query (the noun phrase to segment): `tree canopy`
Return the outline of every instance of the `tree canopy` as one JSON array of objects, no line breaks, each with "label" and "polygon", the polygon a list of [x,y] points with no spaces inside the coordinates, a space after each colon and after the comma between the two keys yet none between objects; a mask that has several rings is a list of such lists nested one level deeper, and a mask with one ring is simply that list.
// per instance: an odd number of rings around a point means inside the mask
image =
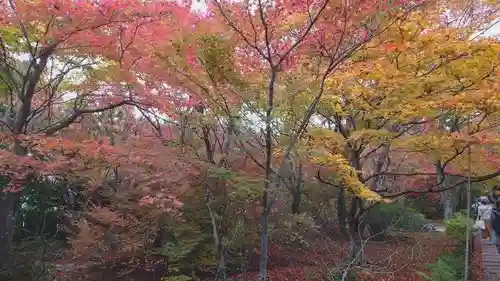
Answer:
[{"label": "tree canopy", "polygon": [[500,174],[500,95],[499,88],[500,41],[487,32],[498,28],[499,9],[495,1],[382,1],[367,0],[345,1],[235,1],[209,0],[201,10],[194,10],[192,1],[82,0],[9,0],[2,2],[0,12],[0,173],[3,192],[0,203],[0,266],[7,264],[9,255],[22,238],[46,235],[45,227],[25,224],[28,217],[55,213],[51,235],[61,228],[68,240],[63,253],[91,265],[97,259],[117,261],[127,258],[134,263],[145,263],[144,257],[155,257],[166,265],[162,277],[206,275],[225,281],[242,262],[237,260],[250,251],[259,257],[259,281],[267,281],[268,253],[276,242],[275,231],[296,237],[302,224],[324,230],[335,209],[340,230],[350,241],[349,257],[363,264],[358,255],[363,239],[360,226],[366,213],[380,204],[398,204],[416,194],[439,194],[444,216],[448,218],[457,210],[460,188],[466,184],[469,171],[472,184],[497,185]]}]

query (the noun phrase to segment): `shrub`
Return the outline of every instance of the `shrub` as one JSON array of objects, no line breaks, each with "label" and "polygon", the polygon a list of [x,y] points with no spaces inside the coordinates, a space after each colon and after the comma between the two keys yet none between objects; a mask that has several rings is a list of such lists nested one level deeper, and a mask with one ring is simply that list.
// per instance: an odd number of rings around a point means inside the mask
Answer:
[{"label": "shrub", "polygon": [[164,277],[160,279],[163,281],[189,281],[193,280],[193,278],[185,275],[181,275],[179,276],[174,276]]},{"label": "shrub", "polygon": [[457,213],[454,217],[445,221],[446,228],[446,232],[451,238],[456,239],[459,244],[461,245],[465,244],[467,232],[472,230],[473,221],[465,215],[461,213]]},{"label": "shrub", "polygon": [[62,248],[61,242],[47,239],[48,240],[38,239],[23,240],[20,244],[14,246],[9,256],[9,260],[0,268],[0,280],[4,280],[29,281],[33,280],[42,281],[49,281],[54,279],[53,275],[55,268],[51,262],[59,258],[59,255]]},{"label": "shrub", "polygon": [[382,204],[375,207],[367,213],[364,219],[365,223],[367,223],[370,228],[372,233],[380,233],[391,227],[398,229],[412,231],[418,231],[425,223],[425,217],[412,208],[403,205],[402,203],[397,202],[392,204]]},{"label": "shrub", "polygon": [[436,263],[430,264],[427,266],[430,271],[428,275],[421,272],[419,273],[424,280],[433,281],[458,281],[463,280],[464,266],[464,262],[463,255],[454,255],[447,253],[443,253],[445,254],[441,254]]},{"label": "shrub", "polygon": [[464,248],[468,231],[472,230],[473,221],[462,213],[456,213],[452,219],[445,220],[446,230],[446,234],[451,238],[457,241],[458,245],[453,253],[444,253],[440,255],[436,263],[427,265],[430,271],[428,275],[424,273],[418,273],[422,276],[423,280],[434,281],[456,281],[463,280],[464,276],[464,261],[465,257]]},{"label": "shrub", "polygon": [[162,248],[157,249],[152,253],[154,254],[167,257],[169,262],[168,267],[168,276],[172,278],[171,281],[183,280],[180,278],[187,278],[190,273],[195,271],[204,272],[213,272],[218,264],[213,254],[213,249],[210,235],[206,235],[194,226],[184,224],[175,228],[169,229],[172,237]]}]

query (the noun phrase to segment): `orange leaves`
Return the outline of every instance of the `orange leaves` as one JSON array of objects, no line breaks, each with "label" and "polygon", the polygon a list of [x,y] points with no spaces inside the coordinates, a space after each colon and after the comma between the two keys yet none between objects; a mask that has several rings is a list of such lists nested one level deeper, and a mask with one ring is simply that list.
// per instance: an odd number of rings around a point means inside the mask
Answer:
[{"label": "orange leaves", "polygon": [[53,150],[58,149],[64,151],[70,150],[74,148],[73,142],[67,139],[63,139],[49,138],[51,139],[47,139],[44,143],[41,143],[42,148],[49,150]]},{"label": "orange leaves", "polygon": [[157,208],[165,209],[165,211],[170,213],[174,213],[175,210],[180,210],[180,209],[183,205],[184,204],[175,197],[171,195],[162,193],[160,192],[161,193],[157,193],[154,197],[150,195],[147,195],[143,197],[139,200],[139,206],[149,206]]},{"label": "orange leaves", "polygon": [[400,44],[388,42],[381,45],[381,48],[386,51],[389,52],[401,51],[405,49],[408,46],[405,44]]}]

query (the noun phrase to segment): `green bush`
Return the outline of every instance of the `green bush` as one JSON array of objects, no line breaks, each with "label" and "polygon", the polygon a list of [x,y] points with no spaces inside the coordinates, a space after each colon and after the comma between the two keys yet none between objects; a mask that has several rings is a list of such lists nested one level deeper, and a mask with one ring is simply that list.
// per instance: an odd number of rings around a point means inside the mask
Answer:
[{"label": "green bush", "polygon": [[440,255],[436,263],[430,264],[428,266],[429,270],[429,274],[421,273],[420,274],[425,281],[458,281],[464,279],[464,265],[465,259],[464,246],[466,241],[467,231],[471,231],[473,223],[474,222],[462,213],[456,213],[452,219],[445,220],[446,230],[447,235],[458,242],[456,249],[453,253],[444,253]]},{"label": "green bush", "polygon": [[452,238],[457,240],[460,245],[465,245],[466,238],[467,232],[472,230],[473,225],[473,221],[465,215],[461,213],[457,213],[453,218],[449,219],[444,222],[446,226],[446,234]]},{"label": "green bush", "polygon": [[31,281],[50,281],[54,279],[55,266],[50,262],[57,259],[58,259],[63,250],[61,242],[48,239],[32,239],[28,240],[24,240],[20,243],[14,246],[10,254],[7,262],[0,267],[0,280]]},{"label": "green bush", "polygon": [[423,280],[430,281],[459,281],[463,280],[464,266],[464,255],[454,255],[447,253],[444,254],[441,254],[436,263],[430,264],[427,266],[430,271],[428,275],[424,273],[420,272],[419,273]]},{"label": "green bush", "polygon": [[162,276],[161,281],[189,281],[193,280],[193,278],[185,275],[179,275],[181,276],[175,276],[163,277]]},{"label": "green bush", "polygon": [[391,227],[398,229],[410,231],[418,231],[425,223],[425,217],[412,208],[403,205],[402,203],[397,202],[392,204],[382,204],[375,207],[366,214],[364,221],[370,228],[372,233],[380,233]]}]

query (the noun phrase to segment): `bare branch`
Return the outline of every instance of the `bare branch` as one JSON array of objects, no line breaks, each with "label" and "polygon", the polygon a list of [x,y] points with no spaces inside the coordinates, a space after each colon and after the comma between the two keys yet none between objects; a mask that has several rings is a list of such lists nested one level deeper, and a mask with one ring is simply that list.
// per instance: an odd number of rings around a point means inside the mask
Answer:
[{"label": "bare branch", "polygon": [[76,120],[76,119],[85,114],[88,114],[102,112],[108,110],[125,105],[135,105],[135,103],[129,100],[123,100],[119,102],[111,104],[107,106],[99,108],[85,109],[75,109],[73,113],[69,117],[43,129],[38,131],[47,135],[52,135],[63,129],[67,127]]}]

